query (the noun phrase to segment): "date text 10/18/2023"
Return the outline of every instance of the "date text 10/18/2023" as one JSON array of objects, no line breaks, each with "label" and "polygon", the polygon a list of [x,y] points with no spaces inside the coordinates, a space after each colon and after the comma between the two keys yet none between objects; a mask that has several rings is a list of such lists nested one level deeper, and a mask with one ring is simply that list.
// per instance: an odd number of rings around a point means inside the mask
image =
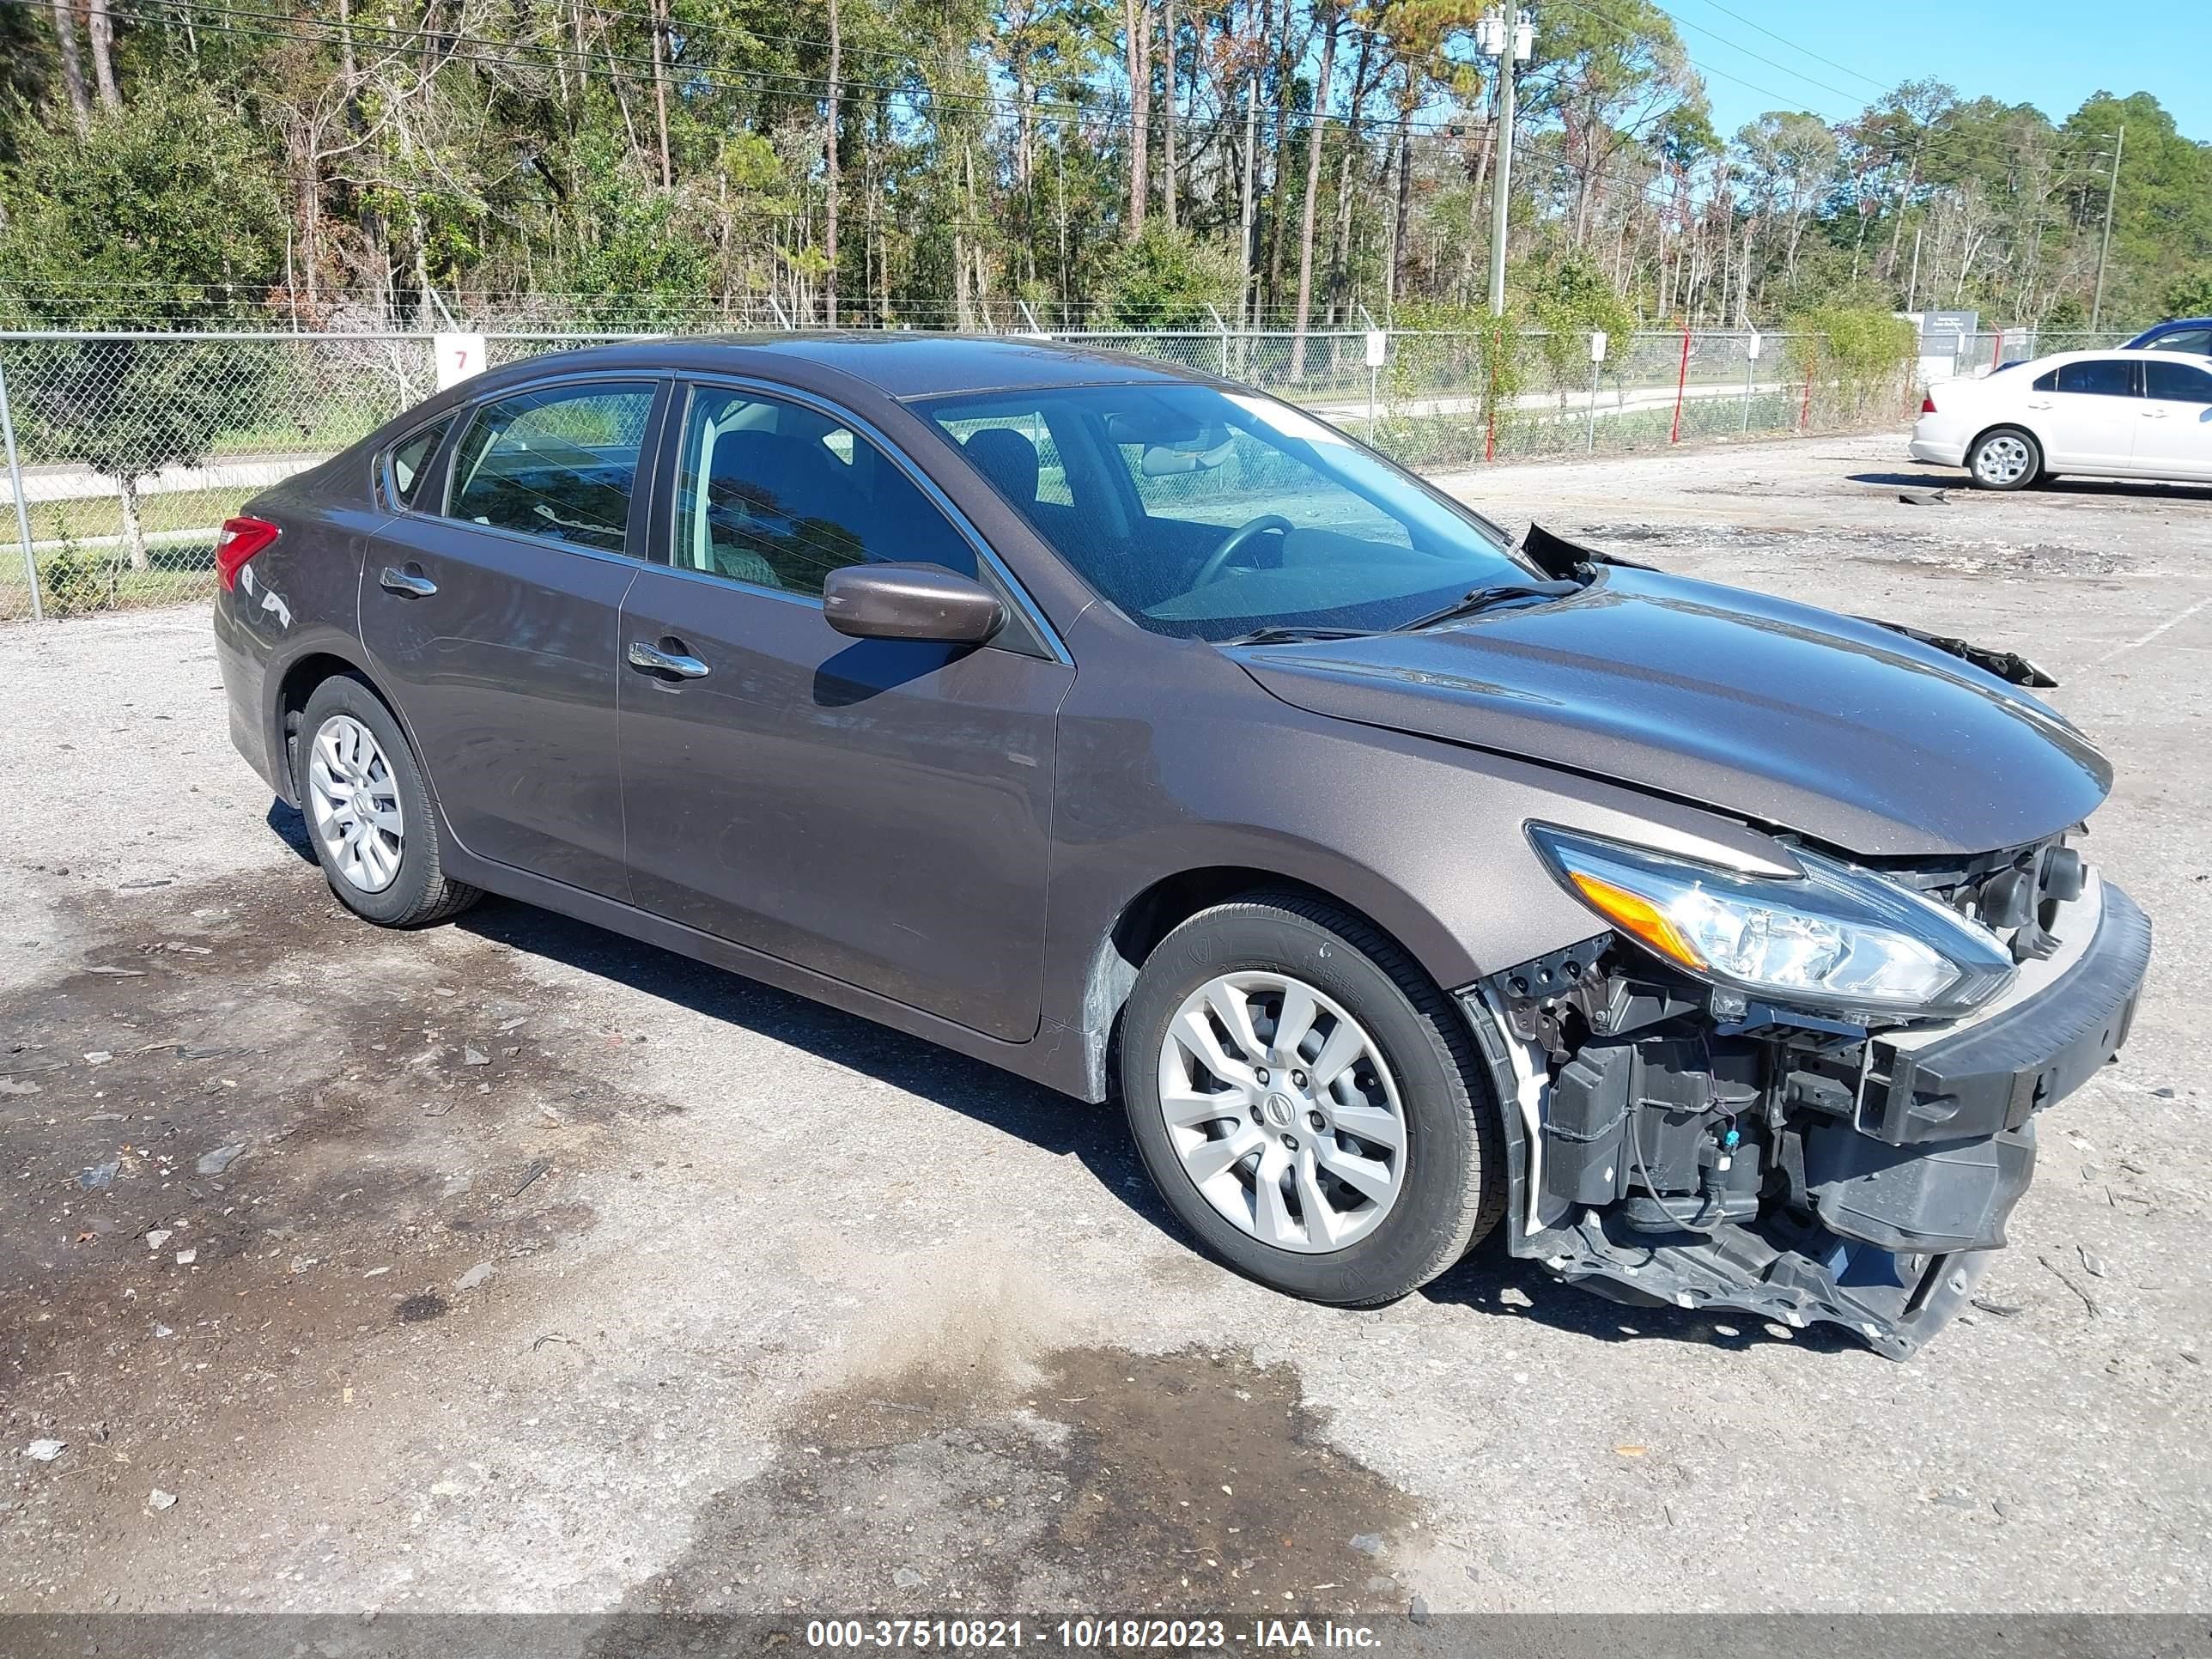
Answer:
[{"label": "date text 10/18/2023", "polygon": [[1381,1647],[1381,1632],[1371,1626],[1297,1619],[1231,1620],[1223,1619],[1082,1618],[1043,1622],[970,1617],[951,1619],[811,1620],[805,1629],[807,1645],[818,1650],[915,1650],[960,1653],[1026,1648],[1074,1651],[1143,1651],[1209,1653],[1236,1648],[1374,1651]]}]

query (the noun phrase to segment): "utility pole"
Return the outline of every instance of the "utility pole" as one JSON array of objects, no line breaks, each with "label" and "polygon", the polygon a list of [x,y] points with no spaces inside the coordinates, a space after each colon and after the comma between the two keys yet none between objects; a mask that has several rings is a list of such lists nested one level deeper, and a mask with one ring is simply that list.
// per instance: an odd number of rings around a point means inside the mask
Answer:
[{"label": "utility pole", "polygon": [[2092,332],[2098,331],[2100,324],[2101,310],[2118,182],[2124,143],[2125,128],[2124,123],[2115,135],[2105,216],[2097,269],[2091,325]]},{"label": "utility pole", "polygon": [[1496,61],[1498,111],[1495,126],[1496,164],[1492,173],[1492,200],[1490,272],[1490,311],[1494,317],[1504,315],[1510,173],[1516,100],[1516,67],[1533,57],[1534,14],[1523,8],[1509,17],[1503,10],[1487,13],[1477,26],[1478,49]]}]

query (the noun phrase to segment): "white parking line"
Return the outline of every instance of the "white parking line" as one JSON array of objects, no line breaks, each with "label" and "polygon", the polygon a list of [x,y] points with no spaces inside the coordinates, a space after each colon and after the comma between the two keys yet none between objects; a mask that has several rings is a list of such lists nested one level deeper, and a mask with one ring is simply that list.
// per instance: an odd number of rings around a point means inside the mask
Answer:
[{"label": "white parking line", "polygon": [[2150,643],[2176,626],[2212,605],[2212,596],[2207,596],[2177,613],[2142,635],[2115,648],[2092,665],[2092,672],[2106,665],[2123,655]]}]

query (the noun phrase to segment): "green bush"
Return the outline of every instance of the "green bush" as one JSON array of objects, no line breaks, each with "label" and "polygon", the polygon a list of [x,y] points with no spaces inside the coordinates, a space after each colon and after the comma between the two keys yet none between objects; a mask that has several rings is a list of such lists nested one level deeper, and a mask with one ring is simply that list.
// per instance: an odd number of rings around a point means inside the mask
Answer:
[{"label": "green bush", "polygon": [[50,615],[59,618],[115,607],[118,560],[112,556],[103,561],[87,556],[64,518],[58,527],[62,549],[41,567],[39,573],[45,607]]},{"label": "green bush", "polygon": [[1614,343],[1623,346],[1636,321],[1627,303],[1585,252],[1572,251],[1529,283],[1534,322],[1545,331],[1540,345],[1555,384],[1572,384],[1587,376],[1590,333],[1601,331]]},{"label": "green bush", "polygon": [[1115,246],[1102,261],[1109,327],[1179,330],[1211,328],[1215,323],[1212,307],[1233,307],[1241,281],[1233,254],[1218,244],[1202,241],[1188,232],[1169,230],[1164,221],[1151,221],[1137,238]]},{"label": "green bush", "polygon": [[1474,422],[1484,429],[1485,443],[1474,446],[1478,455],[1486,446],[1493,422],[1500,445],[1519,411],[1515,403],[1526,384],[1530,343],[1525,318],[1510,309],[1502,318],[1478,307],[1414,302],[1399,307],[1395,317],[1401,332],[1395,336],[1387,374],[1388,398],[1395,407],[1431,396],[1468,397],[1477,403]]},{"label": "green bush", "polygon": [[1900,388],[1918,350],[1914,325],[1878,305],[1836,303],[1809,309],[1789,319],[1788,356],[1795,377],[1824,388],[1817,395],[1825,398],[1832,382],[1838,402],[1831,415],[1857,420],[1882,398]]}]

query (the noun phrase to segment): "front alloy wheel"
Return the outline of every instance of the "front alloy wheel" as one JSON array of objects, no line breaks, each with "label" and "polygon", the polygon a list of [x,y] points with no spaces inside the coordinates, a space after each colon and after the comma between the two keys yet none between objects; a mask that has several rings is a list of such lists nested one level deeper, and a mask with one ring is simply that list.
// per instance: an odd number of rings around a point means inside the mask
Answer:
[{"label": "front alloy wheel", "polygon": [[1200,1243],[1230,1267],[1278,1290],[1336,1305],[1370,1306],[1401,1297],[1452,1266],[1497,1219],[1505,1201],[1501,1126],[1463,1018],[1418,963],[1370,924],[1310,893],[1264,891],[1199,912],[1170,932],[1146,957],[1121,1018],[1120,1079],[1133,1137],[1161,1195]]},{"label": "front alloy wheel", "polygon": [[1344,1249],[1382,1222],[1398,1197],[1406,1162],[1407,1129],[1392,1074],[1374,1040],[1349,1012],[1310,984],[1279,972],[1249,972],[1218,976],[1184,999],[1159,1048],[1159,1097],[1165,1128],[1193,1184],[1218,1212],[1242,1231],[1277,1249],[1316,1253]]}]

